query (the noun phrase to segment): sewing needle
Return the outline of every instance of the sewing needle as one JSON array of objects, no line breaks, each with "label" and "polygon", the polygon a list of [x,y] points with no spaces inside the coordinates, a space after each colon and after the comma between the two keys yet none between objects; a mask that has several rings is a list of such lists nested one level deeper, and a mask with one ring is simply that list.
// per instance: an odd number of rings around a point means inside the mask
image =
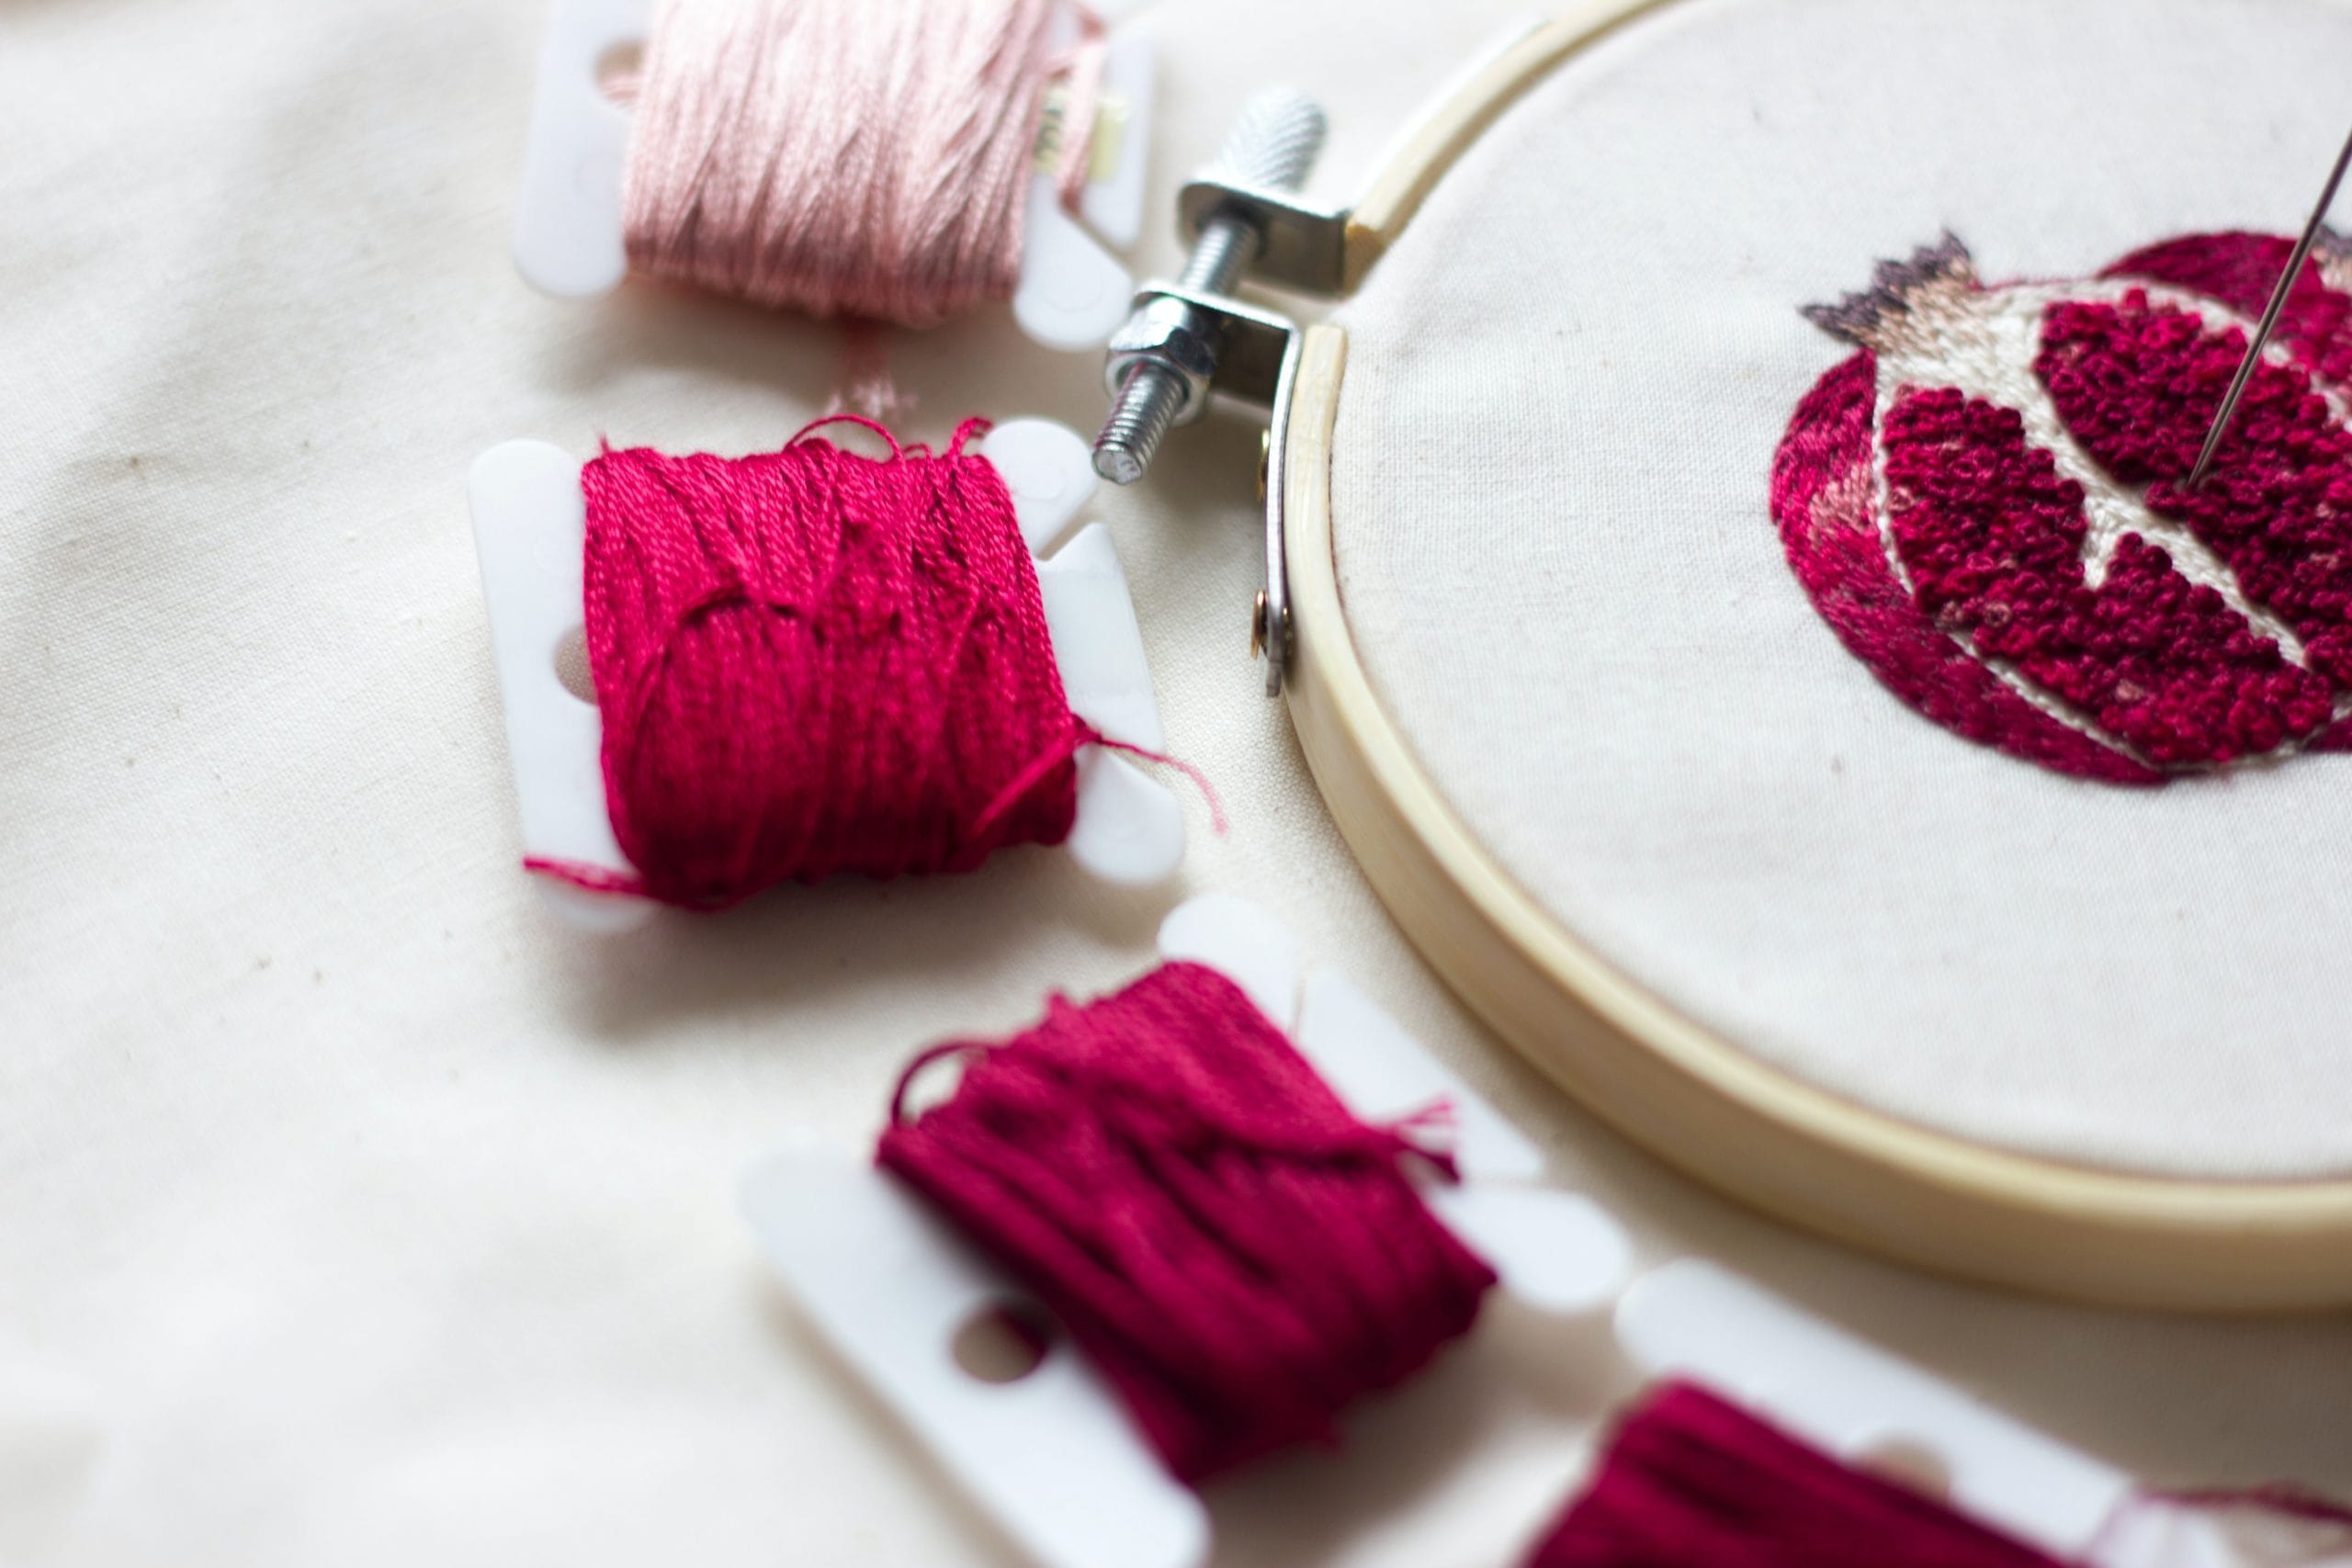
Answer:
[{"label": "sewing needle", "polygon": [[2312,214],[2276,285],[2255,333],[2205,440],[2187,485],[2193,491],[2202,479],[2235,413],[2237,406],[2318,237],[2352,160],[2352,137],[2347,137]]}]

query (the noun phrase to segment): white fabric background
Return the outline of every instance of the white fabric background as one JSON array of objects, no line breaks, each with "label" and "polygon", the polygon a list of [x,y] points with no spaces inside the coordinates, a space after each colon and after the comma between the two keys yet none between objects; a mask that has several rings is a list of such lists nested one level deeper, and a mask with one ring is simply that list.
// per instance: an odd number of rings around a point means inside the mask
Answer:
[{"label": "white fabric background", "polygon": [[2095,1163],[2220,1177],[2352,1173],[2352,1049],[2339,976],[2352,943],[2350,758],[2311,759],[2137,792],[2075,781],[1960,739],[1905,707],[1835,638],[1788,568],[1768,509],[1770,459],[1799,397],[1849,349],[1800,319],[1797,308],[1867,287],[1875,262],[1957,231],[1987,278],[2082,276],[2162,237],[2227,227],[2293,231],[2345,131],[2352,9],[2331,0],[1985,0],[1930,8],[1855,0],[1699,0],[1614,39],[1525,102],[1449,179],[1357,301],[1334,470],[1341,583],[1372,676],[1444,791],[1536,897],[1666,999],[1770,1061],[1869,1104],[1973,1138]]},{"label": "white fabric background", "polygon": [[[1144,966],[1162,897],[1109,897],[1048,854],[1014,855],[960,883],[825,888],[599,945],[550,922],[523,877],[461,486],[474,454],[514,434],[741,451],[787,434],[824,395],[833,340],[756,311],[641,291],[586,307],[534,299],[506,266],[503,245],[539,18],[537,0],[8,0],[0,15],[0,1564],[93,1565],[1007,1563],[1011,1556],[812,1338],[763,1272],[730,1206],[735,1173],[793,1122],[866,1135],[903,1057],[944,1032],[1016,1025],[1051,986],[1098,988]],[[1139,593],[1174,746],[1212,772],[1238,825],[1222,842],[1202,833],[1189,878],[1266,901],[1529,1125],[1571,1180],[1625,1215],[1649,1257],[1712,1253],[2090,1447],[2172,1482],[2296,1477],[2351,1494],[2352,1331],[2339,1319],[2214,1325],[2081,1313],[1939,1283],[1801,1238],[1689,1187],[1595,1128],[1493,1046],[1401,945],[1345,855],[1240,646],[1253,575],[1255,431],[1237,419],[1185,434],[1159,483],[1103,500]],[[1623,1384],[1600,1340],[1502,1309],[1430,1378],[1356,1422],[1349,1452],[1277,1464],[1214,1495],[1224,1568],[1336,1564],[1495,1568],[1566,1491],[1592,1424]],[[1346,189],[1420,94],[1501,21],[1507,4],[1202,1],[1159,14],[1169,113],[1154,210],[1252,85],[1278,67],[1328,97],[1339,124],[1327,188]],[[975,409],[1095,416],[1094,366],[1025,348],[1000,321],[951,329],[901,351],[930,436]]]}]

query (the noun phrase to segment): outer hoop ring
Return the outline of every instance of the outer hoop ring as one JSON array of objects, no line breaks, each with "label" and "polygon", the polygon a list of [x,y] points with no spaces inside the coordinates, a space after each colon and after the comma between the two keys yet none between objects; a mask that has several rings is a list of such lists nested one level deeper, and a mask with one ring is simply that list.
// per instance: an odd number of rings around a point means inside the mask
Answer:
[{"label": "outer hoop ring", "polygon": [[[1977,1145],[1867,1109],[1772,1067],[1692,1022],[1617,970],[1535,901],[1450,807],[1373,691],[1347,622],[1336,577],[1330,481],[1333,432],[1346,369],[1345,333],[1328,324],[1307,330],[1289,413],[1283,494],[1294,643],[1286,688],[1290,713],[1318,788],[1375,892],[1425,959],[1487,1024],[1578,1100],[1648,1151],[1720,1190],[1786,1220],[1906,1263],[2038,1293],[2104,1305],[2220,1312],[2307,1310],[2352,1304],[2352,1180],[2250,1182],[2178,1180],[2105,1171]],[[1587,0],[1504,53],[1439,108],[1374,182],[1349,222],[1347,276],[1352,288],[1458,156],[1523,93],[1593,42],[1668,0]]]}]

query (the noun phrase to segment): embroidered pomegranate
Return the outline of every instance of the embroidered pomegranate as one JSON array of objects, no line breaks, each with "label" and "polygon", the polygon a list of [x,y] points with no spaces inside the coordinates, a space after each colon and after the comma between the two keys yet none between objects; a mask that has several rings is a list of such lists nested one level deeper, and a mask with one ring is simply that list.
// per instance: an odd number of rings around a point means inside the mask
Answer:
[{"label": "embroidered pomegranate", "polygon": [[2290,245],[2283,238],[2232,232],[2178,239],[2133,254],[2093,279],[1984,286],[1956,238],[1880,267],[1871,289],[1805,314],[1857,348],[1801,400],[1773,466],[1772,509],[1792,567],[1839,637],[1905,703],[1964,737],[2074,775],[2132,784],[2311,750],[2352,749],[2352,244],[2331,237],[2304,265],[2280,327],[2204,482],[2192,492],[2185,480]]}]

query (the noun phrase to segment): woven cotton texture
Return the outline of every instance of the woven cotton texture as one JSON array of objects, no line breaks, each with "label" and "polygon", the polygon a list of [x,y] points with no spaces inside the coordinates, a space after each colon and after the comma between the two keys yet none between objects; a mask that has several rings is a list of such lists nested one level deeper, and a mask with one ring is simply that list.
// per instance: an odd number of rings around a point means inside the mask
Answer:
[{"label": "woven cotton texture", "polygon": [[[1539,1140],[1561,1182],[1607,1201],[1649,1257],[1720,1256],[2084,1445],[2172,1480],[2285,1477],[2352,1493],[2352,1358],[2339,1320],[2233,1325],[2064,1311],[1851,1259],[1673,1180],[1514,1063],[1413,957],[1354,869],[1239,645],[1255,566],[1254,431],[1222,417],[1170,437],[1169,479],[1099,496],[1133,586],[1170,743],[1213,773],[1235,829],[1193,832],[1183,883],[1151,897],[1102,888],[1060,852],[997,855],[976,876],[793,887],[717,920],[662,917],[627,941],[582,940],[514,869],[515,805],[462,481],[481,451],[514,436],[733,453],[765,450],[827,406],[836,331],[684,291],[638,288],[588,306],[536,298],[506,254],[544,0],[0,4],[0,129],[7,197],[0,285],[0,1561],[133,1568],[581,1568],[1015,1567],[1018,1560],[783,1303],[730,1204],[733,1181],[794,1124],[861,1147],[912,1042],[1023,1028],[1051,986],[1091,995],[1146,966],[1159,915],[1189,888],[1261,899]],[[1606,1401],[1536,1315],[1501,1309],[1428,1375],[1350,1426],[1348,1451],[1240,1481],[1216,1501],[1218,1568],[1497,1568],[1566,1496]],[[1251,82],[1231,67],[1240,36],[1330,97],[1335,140],[1317,193],[1343,197],[1401,120],[1523,0],[1195,0],[1152,16],[1165,83],[1147,210],[1167,214],[1180,174],[1213,157]],[[922,403],[900,426],[935,443],[970,409],[1100,417],[1093,367],[1034,346],[986,310],[910,346],[899,371]],[[1853,286],[1856,265],[1937,231],[1932,210],[1825,263],[1798,302]],[[1835,347],[1796,321],[1778,421]],[[1792,620],[1874,702],[1891,703],[1804,609]],[[1139,274],[1182,265],[1165,218],[1148,224]],[[2141,213],[2104,255],[2178,228]]]},{"label": "woven cotton texture", "polygon": [[2352,51],[2352,12],[2320,0],[2007,0],[1894,10],[1865,0],[1712,0],[1620,34],[1521,101],[1445,180],[1342,317],[1351,337],[1332,470],[1336,547],[1350,624],[1375,688],[1448,800],[1535,898],[1665,1002],[1758,1056],[1838,1096],[1971,1140],[2112,1168],[2187,1175],[2293,1177],[2352,1172],[2352,1035],[2341,1028],[2337,957],[2352,944],[2344,813],[2352,760],[2317,755],[2135,790],[2064,776],[1953,733],[1904,704],[1840,641],[1791,571],[1770,512],[1775,450],[1805,392],[1851,352],[1801,316],[1947,231],[1964,236],[1984,278],[2085,278],[2168,235],[2292,229],[2344,134],[2334,78]]}]

